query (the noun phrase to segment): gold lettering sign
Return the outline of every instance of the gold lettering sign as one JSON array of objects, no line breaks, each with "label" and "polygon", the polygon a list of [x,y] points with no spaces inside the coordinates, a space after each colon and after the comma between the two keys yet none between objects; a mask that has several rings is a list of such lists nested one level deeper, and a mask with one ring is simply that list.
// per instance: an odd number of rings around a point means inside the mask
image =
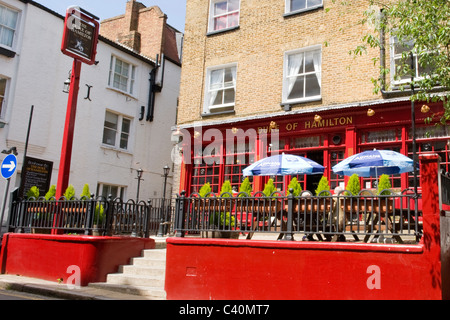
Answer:
[{"label": "gold lettering sign", "polygon": [[321,128],[331,127],[338,126],[343,126],[351,124],[353,124],[353,117],[349,116],[345,117],[339,117],[323,119],[319,121],[307,121],[306,120],[304,129]]}]

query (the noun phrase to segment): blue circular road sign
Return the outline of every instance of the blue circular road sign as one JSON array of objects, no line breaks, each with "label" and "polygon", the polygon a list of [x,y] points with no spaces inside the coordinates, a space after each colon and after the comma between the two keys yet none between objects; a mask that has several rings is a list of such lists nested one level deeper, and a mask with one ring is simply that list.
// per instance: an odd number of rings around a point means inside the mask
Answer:
[{"label": "blue circular road sign", "polygon": [[4,159],[1,165],[1,174],[3,178],[8,179],[15,173],[17,166],[17,159],[15,155],[11,154]]}]

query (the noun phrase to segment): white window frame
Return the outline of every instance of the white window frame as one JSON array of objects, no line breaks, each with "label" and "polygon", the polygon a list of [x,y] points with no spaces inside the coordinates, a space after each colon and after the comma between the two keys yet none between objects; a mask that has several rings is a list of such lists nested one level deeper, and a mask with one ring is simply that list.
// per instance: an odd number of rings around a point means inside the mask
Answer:
[{"label": "white window frame", "polygon": [[[228,9],[229,1],[233,1],[231,0],[210,0],[209,21],[208,32],[212,33],[225,31],[231,29],[237,28],[239,26],[240,22],[240,12],[241,0],[236,0],[239,1],[239,6],[237,10],[228,11]],[[215,19],[222,16],[228,16],[236,13],[238,13],[237,24],[232,26],[228,26],[228,19],[227,22],[227,26],[224,28],[219,29],[215,29]],[[215,14],[215,4],[219,3],[221,2],[227,2],[227,12],[222,14],[216,15]]]},{"label": "white window frame", "polygon": [[[5,25],[1,23],[2,20],[0,16],[0,47],[6,48],[12,50],[13,50],[14,47],[16,42],[18,26],[19,26],[20,15],[20,11],[17,10],[2,4],[0,4],[0,8],[1,7],[6,11],[10,11],[16,13],[17,15],[14,27],[8,26]],[[13,31],[13,37],[10,45],[1,42],[2,36],[3,33],[5,29],[8,29]]]},{"label": "white window frame", "polygon": [[[312,101],[316,101],[321,100],[322,96],[322,45],[315,45],[309,47],[293,50],[285,52],[284,59],[283,86],[282,99],[283,103],[300,103]],[[290,78],[297,78],[302,76],[305,77],[313,74],[318,75],[318,80],[320,89],[320,93],[318,95],[310,96],[306,96],[306,80],[304,83],[303,98],[288,99],[290,92]],[[315,51],[320,51],[320,70],[318,71],[314,70],[314,72],[304,72],[305,64],[306,63],[302,63],[303,70],[298,70],[298,73],[295,75],[290,75],[289,68],[289,58],[290,56],[303,53],[313,52]],[[305,55],[302,60],[305,61]]]},{"label": "white window frame", "polygon": [[308,6],[308,3],[312,0],[305,0],[306,2],[306,7],[301,9],[296,10],[292,10],[291,7],[291,1],[293,0],[285,0],[285,13],[288,14],[297,13],[306,11],[313,10],[317,8],[323,7],[323,0],[321,0],[321,3],[319,4]]},{"label": "white window frame", "polygon": [[[108,81],[108,85],[111,89],[120,91],[127,94],[132,96],[136,96],[136,92],[137,86],[136,87],[137,71],[137,66],[129,62],[114,55],[111,56],[109,75]],[[121,73],[116,72],[116,67],[119,63],[123,65],[125,63],[128,67],[127,74]],[[116,76],[120,78],[120,80],[126,80],[125,88],[120,85],[124,83],[116,84],[115,78]]]},{"label": "white window frame", "polygon": [[[117,197],[122,198],[120,199],[125,200],[127,188],[126,186],[117,185],[108,183],[104,183],[98,182],[97,187],[97,195],[104,196],[104,189],[110,190],[112,188],[117,188]],[[110,192],[106,192],[106,196],[104,197],[108,197],[110,194]]]},{"label": "white window frame", "polygon": [[[205,94],[204,109],[204,114],[211,114],[223,111],[229,111],[230,108],[235,106],[236,100],[236,94],[237,72],[237,62],[228,64],[207,68],[207,72],[205,84],[206,84]],[[211,74],[215,71],[228,69],[230,68],[234,68],[234,78],[231,84],[229,82],[225,83],[225,71],[223,74],[222,88],[215,90],[211,88]],[[231,103],[224,103],[220,105],[211,105],[212,94],[213,95],[215,91],[224,91],[231,88],[235,89],[234,90],[234,101]]]},{"label": "white window frame", "polygon": [[[411,76],[406,79],[402,79],[396,80],[396,75],[397,73],[395,61],[402,58],[402,52],[398,53],[395,53],[395,46],[397,41],[395,36],[390,36],[390,55],[391,59],[390,63],[391,67],[391,82],[393,86],[409,83],[411,82]],[[422,80],[425,78],[419,74],[419,55],[415,52],[413,52],[414,66],[415,73],[414,78],[415,81]],[[407,42],[411,42],[414,43],[414,39]]]},{"label": "white window frame", "polygon": [[0,98],[2,99],[0,102],[0,119],[4,120],[6,113],[6,108],[7,104],[6,99],[7,101],[7,95],[9,83],[9,79],[0,75],[0,80],[5,80],[5,91],[4,93],[0,92]]},{"label": "white window frame", "polygon": [[[133,123],[133,119],[131,118],[109,110],[106,110],[103,128],[102,141],[103,146],[104,146],[129,152],[131,152],[131,142]],[[108,114],[113,115],[117,117],[117,127],[113,128],[106,126],[106,118]],[[110,142],[105,142],[105,131],[108,130],[115,133],[114,136],[114,142],[108,143]],[[129,121],[129,133],[123,132],[123,124],[124,120]],[[127,136],[127,147],[123,148],[121,145],[122,137],[125,133]]]}]

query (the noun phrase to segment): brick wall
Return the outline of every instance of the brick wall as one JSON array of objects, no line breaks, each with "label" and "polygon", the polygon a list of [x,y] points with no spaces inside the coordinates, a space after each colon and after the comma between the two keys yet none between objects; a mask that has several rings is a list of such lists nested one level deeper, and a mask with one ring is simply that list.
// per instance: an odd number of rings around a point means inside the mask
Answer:
[{"label": "brick wall", "polygon": [[[382,97],[373,95],[373,86],[370,80],[378,77],[378,67],[373,64],[371,58],[379,54],[378,49],[355,59],[347,53],[358,45],[363,34],[367,32],[367,26],[355,26],[368,6],[365,1],[353,2],[351,6],[344,7],[329,0],[324,0],[324,8],[302,13],[284,18],[285,0],[241,0],[239,29],[207,36],[210,0],[187,0],[187,8],[183,63],[178,120],[178,124],[188,124],[202,119],[201,114],[203,109],[206,71],[208,67],[229,63],[237,63],[237,85],[235,111],[234,115],[215,116],[206,118],[212,120],[272,113],[281,111],[284,52],[314,45],[322,45],[322,101],[294,105],[294,108],[312,108],[361,101],[374,100]],[[327,13],[325,8],[331,8]]]},{"label": "brick wall", "polygon": [[163,51],[163,38],[164,34],[163,29],[168,17],[156,6],[146,7],[141,3],[134,1],[128,1],[126,5],[126,10],[125,14],[113,18],[107,19],[101,22],[100,33],[107,38],[117,41],[130,47],[144,55],[149,57],[155,59],[157,54],[161,55]]}]

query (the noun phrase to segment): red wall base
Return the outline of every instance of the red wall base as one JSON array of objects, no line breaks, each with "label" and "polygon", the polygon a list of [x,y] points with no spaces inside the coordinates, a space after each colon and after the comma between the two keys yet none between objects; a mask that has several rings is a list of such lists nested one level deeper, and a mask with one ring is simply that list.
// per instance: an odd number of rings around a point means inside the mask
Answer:
[{"label": "red wall base", "polygon": [[117,272],[120,265],[128,264],[131,257],[140,256],[143,249],[155,249],[155,240],[149,239],[122,237],[104,237],[82,236],[52,235],[24,234],[4,234],[1,255],[1,270],[3,274],[15,274],[43,279],[56,282],[60,278],[65,284],[70,277],[70,284],[74,284],[75,270],[79,270],[80,285],[85,286],[92,282],[105,282],[107,274]]},{"label": "red wall base", "polygon": [[423,245],[401,245],[304,242],[256,241],[210,239],[169,238],[167,242],[166,288],[167,298],[172,300],[223,299],[244,300],[355,299],[442,299],[441,266],[440,262],[430,258],[429,250]]}]

